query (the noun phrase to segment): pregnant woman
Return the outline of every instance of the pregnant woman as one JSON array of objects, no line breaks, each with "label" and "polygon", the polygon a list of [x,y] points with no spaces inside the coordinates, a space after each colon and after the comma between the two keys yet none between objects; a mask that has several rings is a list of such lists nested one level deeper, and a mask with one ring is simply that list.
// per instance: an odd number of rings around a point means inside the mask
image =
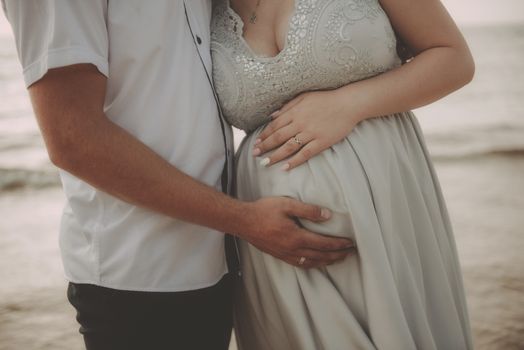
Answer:
[{"label": "pregnant woman", "polygon": [[[248,132],[237,153],[237,196],[246,201],[268,196],[288,196],[331,209],[332,218],[322,224],[301,220],[300,224],[310,230],[327,235],[350,238],[355,242],[357,251],[341,262],[315,269],[315,261],[305,256],[292,265],[264,253],[246,242],[239,242],[243,275],[235,301],[235,327],[239,348],[245,350],[335,350],[339,349],[428,350],[472,349],[468,312],[454,237],[437,177],[430,159],[418,121],[410,110],[436,100],[466,84],[473,76],[474,66],[468,47],[451,18],[438,0],[220,0],[215,3],[212,27],[212,51],[216,86],[224,114],[233,125]],[[401,43],[414,57],[405,63],[396,47]]]}]

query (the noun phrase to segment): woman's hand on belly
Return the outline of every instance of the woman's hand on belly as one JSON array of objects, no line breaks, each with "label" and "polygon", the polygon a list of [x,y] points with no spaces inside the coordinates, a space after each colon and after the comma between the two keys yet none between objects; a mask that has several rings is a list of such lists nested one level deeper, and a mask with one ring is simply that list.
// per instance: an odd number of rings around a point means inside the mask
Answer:
[{"label": "woman's hand on belly", "polygon": [[301,164],[340,141],[350,133],[358,122],[358,118],[347,111],[340,102],[340,97],[333,91],[316,91],[301,94],[286,104],[283,108],[272,115],[273,119],[262,132],[254,146],[253,155],[258,156],[275,149],[273,153],[262,161],[267,167],[284,159],[289,158],[283,165],[283,170],[289,170]]}]

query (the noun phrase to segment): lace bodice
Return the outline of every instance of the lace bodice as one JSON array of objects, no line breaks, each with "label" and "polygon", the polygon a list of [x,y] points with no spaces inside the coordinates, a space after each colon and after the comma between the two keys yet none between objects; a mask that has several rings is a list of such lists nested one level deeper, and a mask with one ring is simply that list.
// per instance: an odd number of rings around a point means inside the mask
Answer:
[{"label": "lace bodice", "polygon": [[214,3],[211,47],[213,62],[213,77],[221,105],[225,116],[232,125],[249,132],[271,120],[269,115],[289,100],[304,91],[334,89],[350,83],[376,75],[400,65],[401,61],[396,52],[396,38],[388,18],[377,0],[295,0],[295,6],[291,17],[285,45],[281,52],[273,57],[262,56],[253,52],[242,36],[243,30],[243,20],[229,7],[229,0],[219,0]]}]

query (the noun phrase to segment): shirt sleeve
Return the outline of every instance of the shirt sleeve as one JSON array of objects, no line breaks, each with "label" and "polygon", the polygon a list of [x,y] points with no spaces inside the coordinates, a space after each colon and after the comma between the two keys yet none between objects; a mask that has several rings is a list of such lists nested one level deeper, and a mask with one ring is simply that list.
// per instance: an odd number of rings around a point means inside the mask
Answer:
[{"label": "shirt sleeve", "polygon": [[25,83],[28,87],[43,77],[49,69],[81,63],[89,63],[95,65],[102,74],[108,76],[108,55],[109,47],[107,25],[107,0],[1,0],[7,18],[11,25],[14,35],[19,58],[22,65]]}]

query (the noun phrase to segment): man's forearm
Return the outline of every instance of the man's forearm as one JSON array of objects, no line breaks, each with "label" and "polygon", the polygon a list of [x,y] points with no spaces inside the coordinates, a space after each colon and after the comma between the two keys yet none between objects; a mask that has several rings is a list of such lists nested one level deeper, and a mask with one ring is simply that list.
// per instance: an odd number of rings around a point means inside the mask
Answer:
[{"label": "man's forearm", "polygon": [[96,122],[89,123],[88,127],[83,129],[81,134],[72,136],[60,146],[61,150],[55,150],[54,164],[71,173],[97,188],[132,204],[139,205],[178,219],[210,227],[222,231],[238,234],[241,226],[245,228],[248,215],[248,204],[235,200],[196,180],[177,169],[123,129],[106,118],[93,118]]},{"label": "man's forearm", "polygon": [[32,85],[29,90],[35,112],[50,158],[54,164],[99,189],[127,202],[147,208],[174,218],[214,228],[221,231],[238,234],[242,226],[245,233],[249,228],[245,221],[250,219],[250,204],[237,201],[181,172],[128,132],[108,119],[103,110],[106,92],[106,79],[93,65],[76,65],[50,70],[43,79]]}]

